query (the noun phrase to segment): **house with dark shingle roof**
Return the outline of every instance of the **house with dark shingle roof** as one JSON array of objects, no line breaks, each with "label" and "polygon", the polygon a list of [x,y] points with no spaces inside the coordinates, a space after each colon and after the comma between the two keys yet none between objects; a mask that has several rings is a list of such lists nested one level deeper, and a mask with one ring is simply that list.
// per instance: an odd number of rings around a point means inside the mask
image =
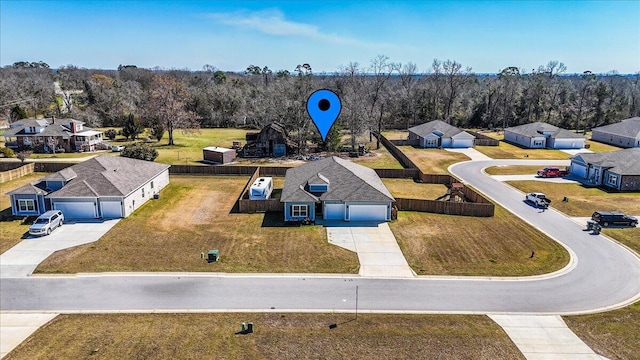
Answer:
[{"label": "house with dark shingle roof", "polygon": [[409,133],[408,140],[419,140],[420,147],[427,148],[437,148],[441,147],[446,148],[466,148],[473,147],[474,145],[475,136],[472,135],[464,131],[441,120],[434,120],[408,129]]},{"label": "house with dark shingle roof", "polygon": [[580,149],[585,147],[585,136],[566,130],[544,122],[536,122],[518,126],[507,128],[504,131],[504,140],[524,147],[533,149],[538,148],[542,149],[546,148],[555,149]]},{"label": "house with dark shingle roof", "polygon": [[640,117],[632,117],[634,118],[625,119],[618,123],[597,127],[592,129],[592,134],[591,139],[600,142],[624,148],[640,147]]},{"label": "house with dark shingle roof", "polygon": [[284,203],[285,213],[285,221],[302,221],[307,220],[314,221],[318,219],[352,221],[390,221],[392,204],[395,200],[374,170],[337,157],[330,157],[287,170],[283,189],[280,201]]},{"label": "house with dark shingle roof", "polygon": [[571,159],[570,173],[588,185],[599,186],[605,186],[622,191],[640,191],[640,148],[630,148],[628,149],[602,153],[581,153],[574,155]]},{"label": "house with dark shingle roof", "polygon": [[126,217],[155,195],[169,183],[169,165],[117,156],[103,155],[85,161],[47,176],[35,183],[26,185],[7,193],[11,199],[12,214],[16,216],[30,216],[39,215],[50,209],[61,210],[67,219],[117,218]]},{"label": "house with dark shingle roof", "polygon": [[32,150],[39,153],[48,153],[62,149],[67,152],[82,151],[94,151],[98,145],[103,142],[102,131],[97,130],[84,126],[84,122],[67,118],[57,118],[53,117],[48,119],[23,119],[10,124],[10,129],[3,133],[7,146],[17,151],[26,150]]}]

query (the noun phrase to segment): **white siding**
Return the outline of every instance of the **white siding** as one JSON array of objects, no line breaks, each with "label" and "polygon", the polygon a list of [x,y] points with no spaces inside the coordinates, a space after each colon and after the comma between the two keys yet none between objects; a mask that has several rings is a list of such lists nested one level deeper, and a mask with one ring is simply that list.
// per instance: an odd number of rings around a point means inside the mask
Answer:
[{"label": "white siding", "polygon": [[[157,193],[169,183],[169,176],[168,169],[163,172],[140,187],[128,195],[124,199],[124,217],[128,217],[132,213],[150,199],[152,199],[154,194]],[[153,188],[150,186],[153,182]]]}]

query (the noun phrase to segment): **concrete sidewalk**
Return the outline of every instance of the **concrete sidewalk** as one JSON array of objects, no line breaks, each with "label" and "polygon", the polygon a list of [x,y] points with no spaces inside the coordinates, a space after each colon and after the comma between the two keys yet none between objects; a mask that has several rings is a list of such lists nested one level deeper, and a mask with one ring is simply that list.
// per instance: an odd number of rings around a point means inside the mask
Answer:
[{"label": "concrete sidewalk", "polygon": [[409,266],[403,254],[398,245],[396,240],[387,223],[346,223],[342,222],[342,224],[336,223],[326,223],[327,233],[329,243],[336,245],[357,253],[360,264],[359,274],[362,276],[381,277],[415,277],[413,270]]},{"label": "concrete sidewalk", "polygon": [[0,313],[0,358],[4,358],[7,354],[19,345],[39,328],[55,318],[59,314],[53,313]]},{"label": "concrete sidewalk", "polygon": [[597,354],[570,330],[560,316],[516,315],[488,315],[492,320],[502,327],[525,357],[529,360],[557,359],[576,360],[586,360],[590,359],[601,360],[606,358]]},{"label": "concrete sidewalk", "polygon": [[97,241],[117,223],[121,219],[113,219],[100,222],[66,223],[61,227],[52,232],[49,236],[35,237],[31,236],[0,255],[0,278],[29,276],[39,264],[56,251],[89,243]]}]

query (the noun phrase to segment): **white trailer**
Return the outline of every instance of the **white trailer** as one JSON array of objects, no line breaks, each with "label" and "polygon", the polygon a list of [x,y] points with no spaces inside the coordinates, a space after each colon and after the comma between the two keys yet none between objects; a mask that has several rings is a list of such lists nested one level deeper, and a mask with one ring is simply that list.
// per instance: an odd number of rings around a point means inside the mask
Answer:
[{"label": "white trailer", "polygon": [[249,194],[249,198],[252,200],[262,200],[269,199],[271,194],[273,190],[273,181],[272,177],[260,177],[255,180],[250,189]]}]

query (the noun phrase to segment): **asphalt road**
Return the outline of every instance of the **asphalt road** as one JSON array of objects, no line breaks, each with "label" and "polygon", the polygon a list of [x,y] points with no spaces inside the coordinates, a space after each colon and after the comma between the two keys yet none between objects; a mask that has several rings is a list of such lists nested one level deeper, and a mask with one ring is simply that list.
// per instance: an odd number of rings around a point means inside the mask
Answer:
[{"label": "asphalt road", "polygon": [[567,161],[491,160],[455,164],[450,170],[457,176],[569,248],[574,260],[570,268],[551,276],[511,279],[498,278],[438,277],[407,279],[366,279],[355,276],[296,276],[193,274],[122,275],[34,276],[27,278],[3,278],[0,284],[0,308],[4,311],[108,312],[157,311],[355,311],[356,285],[358,289],[358,311],[365,312],[522,313],[568,314],[590,312],[627,304],[640,295],[640,259],[631,252],[602,236],[594,236],[583,230],[584,226],[553,210],[542,212],[525,203],[521,192],[481,174],[482,168],[492,165],[564,165]]}]

